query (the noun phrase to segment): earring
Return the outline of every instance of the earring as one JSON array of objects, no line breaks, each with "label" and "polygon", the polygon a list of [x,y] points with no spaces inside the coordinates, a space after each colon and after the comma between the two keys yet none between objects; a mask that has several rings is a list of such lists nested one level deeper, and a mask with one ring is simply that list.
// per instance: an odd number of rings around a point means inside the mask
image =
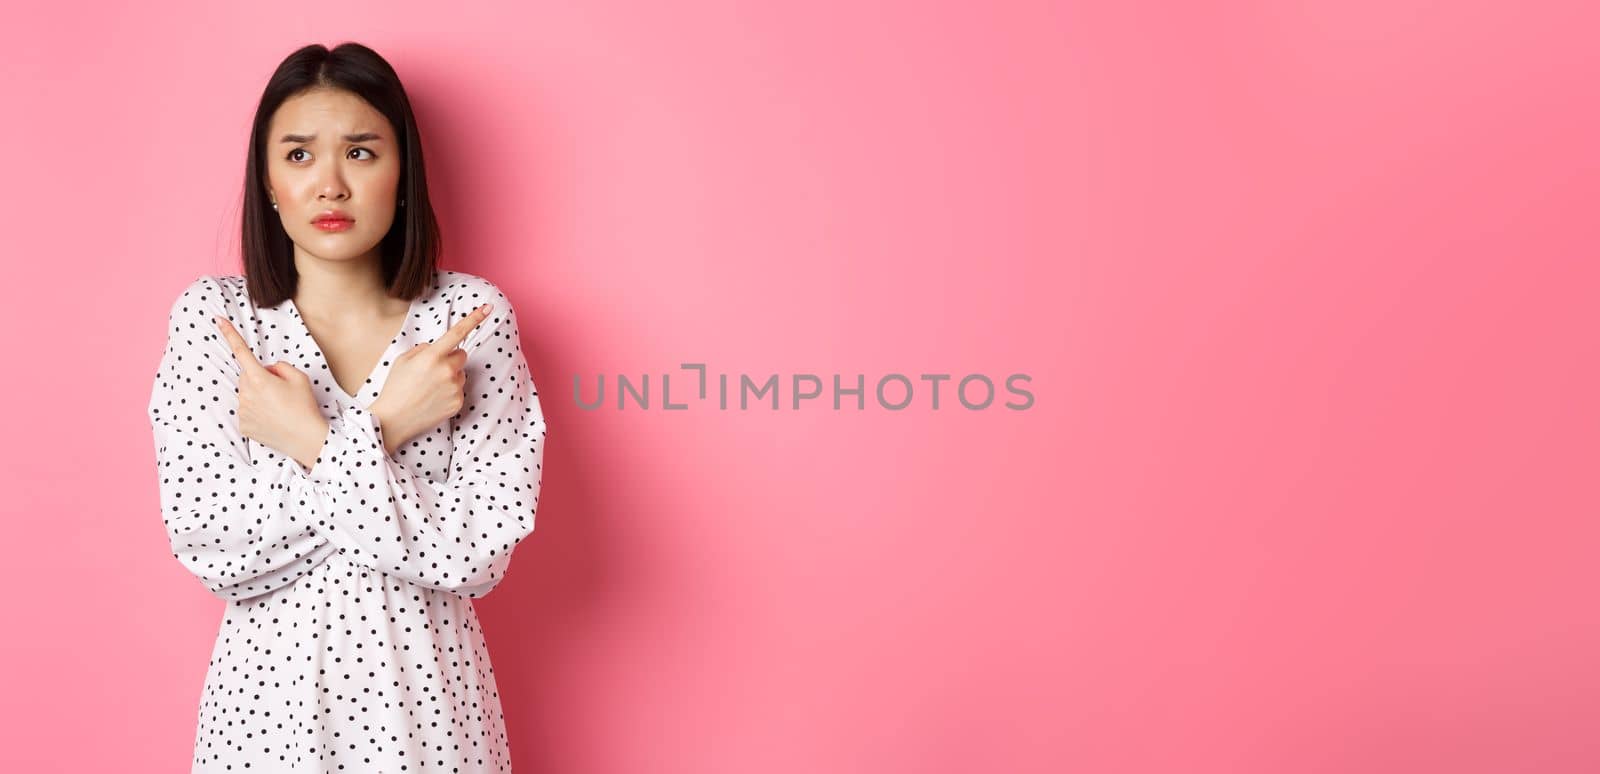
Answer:
[{"label": "earring", "polygon": [[278,206],[276,202],[272,202],[272,208],[277,211],[278,207]]},{"label": "earring", "polygon": [[404,199],[399,200],[399,206],[405,206],[405,202],[406,203]]}]

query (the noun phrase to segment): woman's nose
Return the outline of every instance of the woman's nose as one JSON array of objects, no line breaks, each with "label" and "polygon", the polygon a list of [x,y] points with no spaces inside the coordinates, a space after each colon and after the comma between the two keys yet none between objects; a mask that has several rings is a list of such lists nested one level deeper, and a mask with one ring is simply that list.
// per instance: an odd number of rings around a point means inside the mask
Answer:
[{"label": "woman's nose", "polygon": [[343,180],[342,175],[336,165],[322,173],[322,178],[319,182],[319,199],[343,200],[349,196],[348,187]]}]

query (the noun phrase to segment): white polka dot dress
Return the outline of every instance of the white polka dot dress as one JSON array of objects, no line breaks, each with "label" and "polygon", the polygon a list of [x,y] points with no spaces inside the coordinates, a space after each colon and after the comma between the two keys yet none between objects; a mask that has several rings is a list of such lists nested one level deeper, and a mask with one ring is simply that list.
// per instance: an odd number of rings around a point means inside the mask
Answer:
[{"label": "white polka dot dress", "polygon": [[[171,306],[168,338],[148,407],[156,445],[161,513],[176,558],[214,594],[228,601],[200,699],[192,772],[510,772],[511,766],[504,718],[487,647],[471,600],[486,595],[505,577],[514,548],[533,531],[547,430],[510,302],[491,282],[468,273],[439,270],[431,290],[412,304],[406,323],[355,396],[341,390],[291,299],[271,308],[253,306],[242,275],[206,275],[189,285]],[[460,413],[387,454],[381,428],[367,408],[378,396],[394,358],[417,344],[431,341],[486,301],[495,307],[460,346],[468,353],[464,403]],[[239,434],[236,414],[239,367],[212,319],[217,314],[230,320],[263,365],[284,359],[306,373],[330,426],[323,449],[310,470],[286,455]]]}]

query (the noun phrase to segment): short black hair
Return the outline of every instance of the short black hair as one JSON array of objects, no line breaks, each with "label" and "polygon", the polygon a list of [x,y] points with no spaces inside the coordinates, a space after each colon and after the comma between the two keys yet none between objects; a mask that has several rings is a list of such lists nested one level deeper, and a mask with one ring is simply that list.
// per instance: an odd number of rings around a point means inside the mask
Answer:
[{"label": "short black hair", "polygon": [[345,42],[331,49],[315,43],[296,50],[281,62],[263,90],[252,125],[244,182],[241,250],[248,291],[256,306],[273,307],[293,296],[299,276],[293,261],[293,245],[265,191],[268,132],[274,113],[289,98],[321,88],[344,90],[359,96],[384,115],[397,132],[402,164],[398,196],[406,205],[398,208],[393,225],[379,244],[383,277],[390,296],[414,300],[429,290],[442,249],[439,227],[428,194],[420,133],[407,96],[396,71],[377,52],[356,42]]}]

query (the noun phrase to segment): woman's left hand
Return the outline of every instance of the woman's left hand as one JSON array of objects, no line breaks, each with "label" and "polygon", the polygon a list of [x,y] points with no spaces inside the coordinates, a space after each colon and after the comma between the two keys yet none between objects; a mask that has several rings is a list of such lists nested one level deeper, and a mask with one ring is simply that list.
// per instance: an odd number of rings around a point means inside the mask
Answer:
[{"label": "woman's left hand", "polygon": [[240,434],[290,456],[308,469],[314,465],[328,433],[328,423],[314,397],[309,377],[289,363],[281,360],[269,366],[263,366],[228,320],[216,316],[217,326],[241,368],[238,391],[238,418]]}]

